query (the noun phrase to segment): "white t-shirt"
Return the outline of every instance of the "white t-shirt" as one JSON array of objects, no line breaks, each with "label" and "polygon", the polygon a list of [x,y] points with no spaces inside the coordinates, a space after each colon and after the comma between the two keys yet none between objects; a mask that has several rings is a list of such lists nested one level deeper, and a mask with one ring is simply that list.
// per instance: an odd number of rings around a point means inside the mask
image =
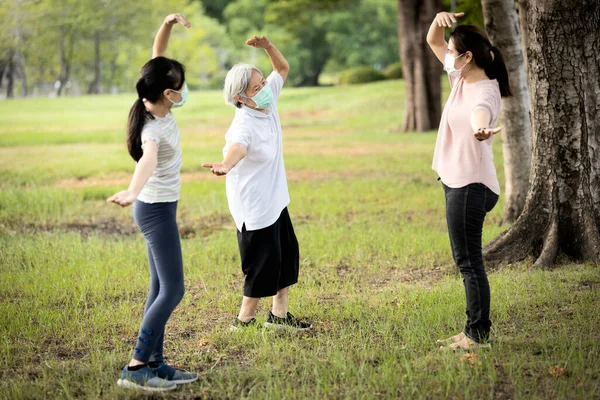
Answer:
[{"label": "white t-shirt", "polygon": [[180,195],[180,173],[182,162],[182,153],[179,145],[180,139],[180,133],[171,111],[166,116],[162,118],[155,116],[147,121],[143,128],[141,136],[142,140],[142,149],[148,140],[154,140],[158,147],[157,162],[157,166],[139,195],[138,200],[146,203],[173,202],[178,200]]},{"label": "white t-shirt", "polygon": [[226,190],[229,207],[236,224],[237,229],[241,231],[244,223],[248,231],[261,229],[269,226],[276,222],[282,210],[290,203],[283,157],[282,131],[276,104],[284,82],[280,74],[273,71],[267,79],[267,83],[271,88],[274,95],[272,104],[268,108],[265,114],[242,105],[242,108],[236,110],[235,116],[225,136],[226,142],[222,152],[225,157],[231,145],[238,142],[247,148],[247,154],[226,176]]}]

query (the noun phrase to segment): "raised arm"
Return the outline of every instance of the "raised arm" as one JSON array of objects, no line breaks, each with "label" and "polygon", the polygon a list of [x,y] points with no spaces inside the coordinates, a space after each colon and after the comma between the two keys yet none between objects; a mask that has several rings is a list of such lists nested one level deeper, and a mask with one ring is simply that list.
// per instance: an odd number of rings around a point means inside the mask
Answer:
[{"label": "raised arm", "polygon": [[264,48],[271,62],[274,71],[278,72],[282,77],[285,82],[289,71],[289,65],[286,59],[276,47],[270,41],[267,37],[263,36],[254,36],[247,40],[245,44],[258,48]]},{"label": "raised arm", "polygon": [[441,12],[437,14],[430,27],[427,36],[427,42],[432,50],[440,61],[440,62],[444,63],[445,52],[448,45],[445,40],[444,33],[445,28],[451,28],[453,23],[456,23],[457,18],[464,16],[464,12],[458,13]]},{"label": "raised arm", "polygon": [[158,31],[155,38],[153,46],[153,50],[152,59],[164,55],[168,46],[168,42],[170,37],[172,28],[174,25],[179,23],[187,28],[191,28],[191,24],[187,21],[183,15],[179,14],[171,14],[166,17]]}]

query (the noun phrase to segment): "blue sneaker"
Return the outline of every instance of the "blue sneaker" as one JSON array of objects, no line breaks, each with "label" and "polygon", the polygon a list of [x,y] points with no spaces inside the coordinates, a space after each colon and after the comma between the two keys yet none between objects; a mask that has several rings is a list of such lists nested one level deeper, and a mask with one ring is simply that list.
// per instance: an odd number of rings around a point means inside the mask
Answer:
[{"label": "blue sneaker", "polygon": [[177,385],[174,383],[156,376],[156,374],[147,366],[135,371],[128,370],[126,365],[121,372],[121,377],[117,383],[120,386],[124,387],[156,392],[176,389]]},{"label": "blue sneaker", "polygon": [[165,363],[161,363],[158,367],[151,369],[155,374],[158,377],[169,382],[176,384],[181,384],[195,382],[198,378],[197,373],[178,370],[170,366]]}]

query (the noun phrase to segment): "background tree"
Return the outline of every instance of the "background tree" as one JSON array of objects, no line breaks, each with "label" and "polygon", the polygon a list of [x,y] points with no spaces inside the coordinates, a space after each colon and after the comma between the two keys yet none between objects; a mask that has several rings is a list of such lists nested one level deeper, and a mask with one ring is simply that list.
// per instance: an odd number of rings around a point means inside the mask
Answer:
[{"label": "background tree", "polygon": [[528,28],[528,76],[532,99],[532,169],[530,187],[524,210],[514,225],[485,247],[486,260],[498,262],[516,262],[531,256],[536,260],[534,266],[548,267],[554,264],[560,251],[573,259],[600,262],[600,158],[597,153],[600,148],[600,59],[600,3],[593,0],[539,0],[530,3],[527,14]]},{"label": "background tree", "polygon": [[405,120],[401,131],[416,131],[423,132],[437,128],[441,115],[441,70],[439,61],[426,43],[427,32],[435,15],[442,10],[442,0],[398,0],[398,34],[400,45],[400,57],[402,61],[403,73],[406,83]]},{"label": "background tree", "polygon": [[482,0],[485,28],[493,45],[497,47],[503,54],[507,68],[513,96],[503,98],[500,116],[500,123],[503,127],[502,139],[505,177],[505,193],[503,222],[511,223],[515,221],[521,213],[524,207],[529,185],[531,153],[529,106],[529,95],[523,57],[515,0]]}]

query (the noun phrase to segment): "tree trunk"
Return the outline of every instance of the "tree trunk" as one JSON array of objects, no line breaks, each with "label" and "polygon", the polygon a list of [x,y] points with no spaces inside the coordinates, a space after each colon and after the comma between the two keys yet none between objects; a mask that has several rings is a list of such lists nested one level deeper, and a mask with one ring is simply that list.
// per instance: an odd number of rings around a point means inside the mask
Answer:
[{"label": "tree trunk", "polygon": [[417,131],[421,132],[436,129],[439,123],[441,115],[441,65],[426,42],[426,36],[430,25],[436,13],[442,10],[442,0],[398,0],[398,31],[400,47],[400,57],[402,61],[403,75],[405,80],[406,94],[405,120],[401,131]]},{"label": "tree trunk", "polygon": [[513,96],[504,98],[500,114],[500,123],[503,127],[503,149],[505,180],[505,199],[502,223],[514,223],[523,210],[528,190],[529,184],[531,157],[530,122],[529,113],[530,104],[518,23],[516,9],[514,0],[482,0],[482,5],[485,27],[491,41],[503,54],[507,68]]},{"label": "tree trunk", "polygon": [[527,12],[529,4],[528,5],[529,0],[517,0],[518,6],[519,23],[521,36],[521,42],[523,55],[525,66],[527,66],[527,51],[528,47],[527,32]]},{"label": "tree trunk", "polygon": [[8,61],[6,69],[7,79],[7,84],[6,97],[7,99],[15,97],[14,96],[14,83],[15,71],[14,58],[11,50],[9,54],[9,56]]},{"label": "tree trunk", "polygon": [[28,95],[27,77],[26,74],[25,60],[23,55],[21,52],[16,58],[14,66],[18,65],[19,67],[19,76],[21,83],[21,97],[27,97]]},{"label": "tree trunk", "polygon": [[100,53],[101,45],[101,38],[100,33],[101,32],[97,31],[94,36],[95,58],[94,64],[95,68],[94,78],[90,85],[88,89],[88,94],[100,94],[101,90],[101,51]]},{"label": "tree trunk", "polygon": [[484,256],[491,262],[517,262],[531,256],[536,260],[534,266],[549,267],[555,263],[557,255],[562,252],[573,259],[600,262],[600,156],[600,80],[600,3],[594,0],[539,0],[529,4],[528,15],[528,74],[533,106],[532,111],[532,138],[533,152],[530,188],[523,213],[514,225],[486,246]]},{"label": "tree trunk", "polygon": [[64,88],[70,77],[72,56],[73,50],[73,44],[69,38],[69,34],[66,27],[62,25],[61,30],[60,53],[60,74],[59,79],[60,85],[57,91],[57,96],[61,95]]}]

